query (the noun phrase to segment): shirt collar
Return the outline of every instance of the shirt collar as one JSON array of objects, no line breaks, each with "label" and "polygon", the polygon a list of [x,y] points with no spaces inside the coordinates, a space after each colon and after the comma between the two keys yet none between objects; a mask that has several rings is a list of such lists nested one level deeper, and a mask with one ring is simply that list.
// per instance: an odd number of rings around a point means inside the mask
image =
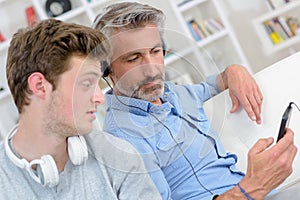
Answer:
[{"label": "shirt collar", "polygon": [[[105,94],[106,98],[106,102],[109,109],[115,109],[125,111],[144,116],[148,115],[151,110],[151,108],[157,106],[151,103],[151,102],[139,99],[132,98],[124,96],[118,96],[114,94],[112,89]],[[178,101],[175,100],[176,96],[175,92],[172,91],[172,84],[168,83],[164,83],[164,93],[162,97],[161,96],[162,103],[167,102],[167,104],[172,104],[167,107],[171,106],[173,112],[178,113],[177,109],[181,107],[178,103],[175,103]]]}]

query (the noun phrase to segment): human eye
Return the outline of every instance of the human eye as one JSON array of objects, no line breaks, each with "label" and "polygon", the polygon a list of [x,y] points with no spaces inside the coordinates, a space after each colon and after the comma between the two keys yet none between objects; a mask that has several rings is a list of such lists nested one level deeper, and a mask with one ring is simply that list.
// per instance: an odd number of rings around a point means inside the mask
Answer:
[{"label": "human eye", "polygon": [[156,48],[155,47],[152,51],[152,53],[157,54],[161,53],[162,52],[162,48],[160,47]]},{"label": "human eye", "polygon": [[96,78],[91,78],[87,79],[84,79],[81,84],[82,84],[82,86],[86,89],[95,88],[98,83],[98,79]]},{"label": "human eye", "polygon": [[137,61],[139,57],[136,55],[132,56],[127,58],[127,62],[129,62],[129,63]]},{"label": "human eye", "polygon": [[91,87],[92,86],[92,82],[89,80],[84,80],[82,83],[83,86],[87,88]]}]

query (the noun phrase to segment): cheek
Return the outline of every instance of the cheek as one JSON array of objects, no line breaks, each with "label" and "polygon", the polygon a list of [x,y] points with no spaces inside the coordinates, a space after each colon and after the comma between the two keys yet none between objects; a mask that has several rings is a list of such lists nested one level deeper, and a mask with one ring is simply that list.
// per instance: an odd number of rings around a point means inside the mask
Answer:
[{"label": "cheek", "polygon": [[64,99],[66,100],[64,101],[61,109],[65,111],[66,117],[73,118],[75,113],[78,108],[79,104],[80,106],[80,100],[81,102],[80,98],[77,97],[75,93],[71,93],[73,94],[69,94],[68,98]]},{"label": "cheek", "polygon": [[90,102],[87,99],[89,95],[87,94],[85,95],[80,97],[78,96],[79,97],[74,97],[71,102],[72,104],[72,108],[73,112],[76,112],[78,110],[82,110],[80,109],[84,107]]},{"label": "cheek", "polygon": [[66,118],[71,118],[71,120],[74,116],[74,112],[75,108],[74,110],[74,104],[72,103],[68,103],[70,104],[66,104],[61,108],[64,112]]},{"label": "cheek", "polygon": [[120,70],[120,69],[113,71],[115,72],[114,75],[117,80],[119,80],[123,78],[124,79],[130,75],[130,73],[131,75],[130,70],[124,69]]},{"label": "cheek", "polygon": [[130,70],[120,76],[116,76],[116,80],[115,82],[123,87],[130,87],[136,85],[137,85],[138,82],[142,80],[144,76],[143,76],[142,72],[138,72],[138,70]]}]

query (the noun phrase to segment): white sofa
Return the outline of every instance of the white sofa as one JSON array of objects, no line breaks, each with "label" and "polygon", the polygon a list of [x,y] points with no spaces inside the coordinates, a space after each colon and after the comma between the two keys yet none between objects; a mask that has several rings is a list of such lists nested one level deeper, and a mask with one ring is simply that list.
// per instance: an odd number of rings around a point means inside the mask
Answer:
[{"label": "white sofa", "polygon": [[[247,163],[247,152],[259,138],[270,137],[274,137],[276,142],[282,116],[289,102],[295,102],[300,108],[300,51],[268,67],[254,75],[254,76],[260,87],[264,97],[262,109],[262,124],[258,125],[249,119],[245,111],[241,109],[236,113],[230,115],[231,101],[227,91],[220,94],[207,101],[204,108],[212,121],[212,125],[219,134],[227,151],[236,153],[239,159],[237,165],[241,170],[246,171]],[[284,183],[279,186],[279,190],[282,190],[299,181],[300,177],[300,112],[293,106],[292,116],[290,121],[289,126],[295,133],[295,141],[298,147],[298,152],[294,164],[294,172]],[[300,199],[300,195],[297,199]]]}]

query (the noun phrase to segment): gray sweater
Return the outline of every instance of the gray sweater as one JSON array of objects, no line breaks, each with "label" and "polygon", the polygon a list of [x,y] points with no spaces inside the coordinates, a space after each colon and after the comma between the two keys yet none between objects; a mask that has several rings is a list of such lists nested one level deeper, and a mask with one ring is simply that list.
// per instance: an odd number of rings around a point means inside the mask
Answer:
[{"label": "gray sweater", "polygon": [[45,200],[61,199],[80,200],[98,200],[103,199],[107,200],[122,199],[147,199],[155,200],[161,198],[146,170],[141,158],[130,144],[111,135],[101,132],[95,132],[85,136],[89,149],[89,158],[84,164],[77,166],[73,165],[69,160],[66,165],[64,171],[60,172],[59,177],[59,184],[53,188],[45,187],[35,181],[31,178],[26,170],[19,168],[12,163],[5,153],[4,142],[0,143],[0,200],[38,199]]}]

